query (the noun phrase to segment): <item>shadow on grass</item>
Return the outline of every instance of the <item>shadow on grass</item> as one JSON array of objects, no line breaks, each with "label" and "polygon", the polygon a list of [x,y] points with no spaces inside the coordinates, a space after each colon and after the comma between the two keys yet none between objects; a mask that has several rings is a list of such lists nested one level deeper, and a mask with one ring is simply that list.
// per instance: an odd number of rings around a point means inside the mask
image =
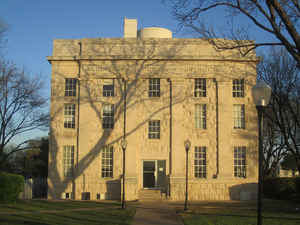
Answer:
[{"label": "shadow on grass", "polygon": [[115,225],[120,224],[129,225],[133,218],[135,211],[133,208],[128,209],[124,210],[113,208],[100,208],[93,210],[94,209],[79,211],[63,211],[35,212],[23,214],[15,214],[3,215],[0,220],[0,224],[7,224],[11,225],[18,224],[48,225],[52,224],[69,225],[94,225],[98,224],[105,225]]},{"label": "shadow on grass", "polygon": [[[246,215],[228,214],[218,214],[204,213],[200,213],[186,212],[182,210],[183,211],[176,211],[177,214],[191,215],[202,216],[213,216],[220,217],[218,216],[225,217],[233,217],[250,218],[255,218],[258,216],[254,215]],[[300,221],[300,212],[297,218],[287,217],[278,217],[266,216],[262,216],[263,219],[272,219],[289,220]],[[300,225],[300,222],[299,223]]]}]

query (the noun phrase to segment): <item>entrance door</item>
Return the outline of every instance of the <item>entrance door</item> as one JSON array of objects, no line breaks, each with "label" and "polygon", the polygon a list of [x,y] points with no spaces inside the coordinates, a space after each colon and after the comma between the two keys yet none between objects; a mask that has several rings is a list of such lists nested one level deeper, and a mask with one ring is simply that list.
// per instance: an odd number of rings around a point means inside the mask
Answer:
[{"label": "entrance door", "polygon": [[166,160],[151,160],[147,161],[143,161],[143,188],[158,188],[163,189],[165,188],[166,176]]},{"label": "entrance door", "polygon": [[155,175],[156,169],[155,171],[156,166],[155,165],[155,161],[144,161],[143,164],[143,187],[146,188],[154,188],[155,186]]}]

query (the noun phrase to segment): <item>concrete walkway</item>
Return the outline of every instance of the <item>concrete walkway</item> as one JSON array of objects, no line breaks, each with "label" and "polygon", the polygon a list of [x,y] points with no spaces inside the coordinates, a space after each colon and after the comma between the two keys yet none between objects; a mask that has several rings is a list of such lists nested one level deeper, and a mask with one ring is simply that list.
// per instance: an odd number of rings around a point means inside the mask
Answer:
[{"label": "concrete walkway", "polygon": [[136,209],[136,212],[132,225],[183,225],[183,223],[180,217],[176,213],[176,212],[175,208],[171,206],[164,202],[154,201],[152,202],[141,202],[137,205],[135,205]]}]

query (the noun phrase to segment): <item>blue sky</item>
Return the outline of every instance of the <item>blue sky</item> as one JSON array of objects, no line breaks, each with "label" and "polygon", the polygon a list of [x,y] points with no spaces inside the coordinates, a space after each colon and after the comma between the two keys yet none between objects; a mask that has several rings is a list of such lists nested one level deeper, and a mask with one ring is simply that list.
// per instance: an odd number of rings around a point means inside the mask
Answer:
[{"label": "blue sky", "polygon": [[[96,37],[122,37],[123,32],[122,27],[124,17],[138,19],[138,28],[150,26],[159,26],[174,30],[176,29],[176,21],[172,19],[170,12],[159,0],[148,1],[142,0],[113,0],[109,1],[91,0],[53,0],[49,1],[37,0],[1,0],[0,7],[0,19],[4,21],[8,26],[8,30],[5,36],[6,42],[5,48],[2,50],[6,58],[16,63],[19,67],[24,68],[31,74],[42,76],[46,83],[44,93],[45,96],[49,98],[50,90],[51,65],[47,62],[46,57],[52,55],[52,41],[55,39],[70,39]],[[21,136],[20,139],[48,134],[39,132],[40,131]]]},{"label": "blue sky", "polygon": [[155,25],[165,27],[174,30],[176,27],[176,21],[172,20],[171,16],[167,8],[162,4],[160,0],[148,1],[120,1],[113,0],[111,1],[89,0],[85,1],[75,0],[53,0],[49,1],[35,0],[1,0],[0,17],[8,26],[8,31],[6,35],[7,43],[5,51],[6,57],[12,60],[20,66],[24,66],[29,72],[41,74],[48,79],[50,76],[51,68],[46,59],[52,52],[52,43],[53,39],[66,38],[111,37],[122,37],[122,26],[124,17],[138,19],[139,27],[151,26]]},{"label": "blue sky", "polygon": [[[122,27],[124,17],[138,19],[138,27],[160,26],[172,30],[173,32],[177,30],[177,22],[173,19],[169,8],[162,4],[162,0],[112,0],[108,1],[102,0],[52,0],[48,1],[40,0],[1,0],[0,7],[0,19],[4,21],[8,26],[8,30],[5,37],[7,41],[6,46],[3,50],[6,58],[16,63],[19,67],[24,68],[31,74],[42,76],[46,83],[44,91],[44,95],[49,98],[50,86],[51,67],[45,57],[52,55],[52,41],[55,39],[70,39],[96,37],[122,37],[123,32]],[[224,15],[221,11],[213,15],[208,15],[207,20],[210,23],[220,27],[224,26],[222,16]],[[173,35],[178,38],[185,36],[183,32],[178,32]],[[33,135],[39,135],[38,132]]]}]

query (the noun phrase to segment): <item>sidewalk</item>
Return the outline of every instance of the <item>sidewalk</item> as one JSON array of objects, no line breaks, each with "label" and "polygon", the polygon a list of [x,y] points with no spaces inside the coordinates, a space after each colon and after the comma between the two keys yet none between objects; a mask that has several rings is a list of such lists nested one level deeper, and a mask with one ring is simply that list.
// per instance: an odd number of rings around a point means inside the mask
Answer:
[{"label": "sidewalk", "polygon": [[140,202],[138,205],[134,206],[136,207],[136,212],[132,225],[183,225],[183,223],[180,217],[176,214],[175,209],[175,208],[169,205],[165,202],[156,201],[150,202]]}]

